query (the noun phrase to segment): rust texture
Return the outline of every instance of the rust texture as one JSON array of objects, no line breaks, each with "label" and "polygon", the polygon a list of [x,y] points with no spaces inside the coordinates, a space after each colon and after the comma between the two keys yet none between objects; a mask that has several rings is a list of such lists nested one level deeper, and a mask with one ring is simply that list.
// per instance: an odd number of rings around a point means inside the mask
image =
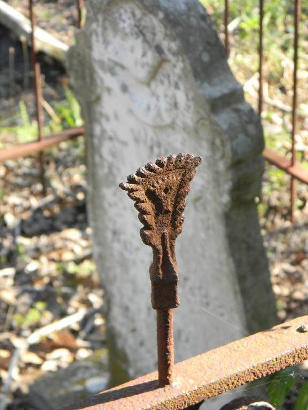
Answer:
[{"label": "rust texture", "polygon": [[[293,59],[294,64],[293,73],[293,88],[292,111],[292,132],[291,136],[292,140],[291,157],[292,166],[295,166],[296,162],[296,151],[295,146],[296,142],[297,120],[297,83],[298,61],[298,46],[299,30],[298,32],[300,18],[300,14],[301,4],[300,0],[295,0],[294,5],[294,35],[293,48],[294,52]],[[294,224],[295,220],[294,213],[295,212],[296,194],[296,180],[291,176],[291,220]]]},{"label": "rust texture", "polygon": [[258,104],[258,109],[259,115],[261,118],[263,107],[263,28],[264,6],[264,0],[259,0],[259,83]]},{"label": "rust texture", "polygon": [[168,309],[166,310],[157,310],[157,348],[158,358],[162,358],[158,362],[159,384],[163,386],[172,383],[174,363],[174,352],[173,329],[173,309]]},{"label": "rust texture", "polygon": [[84,11],[85,9],[84,0],[76,0],[77,2],[77,16],[77,26],[78,28],[82,28],[84,23]]},{"label": "rust texture", "polygon": [[263,157],[272,164],[281,169],[295,178],[304,183],[308,185],[308,170],[304,168],[301,164],[297,162],[292,166],[292,161],[276,153],[276,151],[266,148],[263,152]]},{"label": "rust texture", "polygon": [[49,135],[45,137],[40,141],[31,143],[19,144],[19,145],[0,150],[0,164],[8,160],[12,160],[23,157],[32,155],[36,153],[44,150],[52,146],[60,143],[67,140],[72,139],[84,134],[85,130],[84,127],[79,127],[75,128],[72,128],[59,133]]},{"label": "rust texture", "polygon": [[304,316],[279,325],[273,328],[239,340],[176,364],[174,369],[175,379],[171,386],[159,387],[157,381],[157,372],[152,373],[101,393],[82,404],[71,406],[67,409],[109,410],[150,409],[183,409],[201,402],[204,399],[208,399],[252,381],[256,380],[308,359],[308,332],[303,333],[296,330],[302,327],[308,327],[308,316]]},{"label": "rust texture", "polygon": [[224,3],[224,41],[227,57],[229,57],[230,53],[229,30],[228,32],[229,18],[229,0],[225,0]]},{"label": "rust texture", "polygon": [[[32,50],[31,48],[32,65],[34,73],[34,86],[36,106],[36,112],[38,131],[38,140],[41,141],[43,137],[42,138],[43,128],[43,119],[42,98],[41,77],[40,79],[41,74],[39,62],[37,60],[36,44],[35,35],[35,30],[36,20],[33,7],[33,0],[29,0],[29,10],[31,25],[31,36]],[[44,174],[44,157],[42,152],[39,152],[39,157],[40,179],[44,195],[46,192],[46,184]]]},{"label": "rust texture", "polygon": [[135,174],[128,176],[126,183],[121,183],[119,187],[128,192],[129,197],[135,202],[135,207],[139,212],[138,216],[143,226],[140,233],[142,239],[145,244],[151,246],[153,251],[153,262],[150,268],[150,277],[152,285],[152,307],[157,310],[157,339],[159,386],[171,384],[173,371],[174,357],[173,328],[173,313],[171,309],[176,308],[179,304],[177,287],[178,279],[178,271],[175,253],[175,243],[177,236],[181,233],[183,224],[183,213],[190,184],[196,172],[196,167],[201,163],[201,158],[188,154],[181,153],[176,156],[160,157],[154,162],[150,162],[143,167],[138,169]]},{"label": "rust texture", "polygon": [[185,202],[189,189],[189,184],[196,172],[195,168],[200,164],[201,159],[190,154],[179,154],[158,158],[155,162],[151,162],[138,169],[135,174],[128,176],[126,183],[121,183],[120,187],[128,192],[128,196],[135,201],[135,207],[139,212],[138,216],[143,226],[140,232],[141,237],[144,243],[152,247],[153,253],[153,262],[150,268],[150,277],[152,284],[152,305],[154,309],[165,309],[176,308],[179,304],[177,290],[178,274],[175,253],[175,243],[177,236],[181,233],[183,224],[183,213],[185,206]]}]

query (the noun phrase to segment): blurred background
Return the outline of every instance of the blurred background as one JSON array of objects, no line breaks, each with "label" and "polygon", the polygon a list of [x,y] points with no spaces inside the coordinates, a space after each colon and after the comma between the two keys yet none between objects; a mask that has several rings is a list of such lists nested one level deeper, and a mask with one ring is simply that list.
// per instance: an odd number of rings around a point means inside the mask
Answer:
[{"label": "blurred background", "polygon": [[[23,398],[30,384],[43,374],[65,368],[77,360],[89,358],[93,363],[106,355],[105,339],[104,297],[92,258],[91,234],[86,211],[86,175],[84,138],[80,129],[83,123],[79,106],[70,85],[69,73],[65,65],[65,51],[74,41],[74,32],[86,20],[86,4],[73,0],[33,1],[37,27],[44,30],[38,36],[34,57],[31,45],[31,30],[18,14],[30,19],[29,0],[0,1],[0,251],[0,380],[1,392],[0,409],[24,409]],[[308,194],[307,185],[308,163],[308,46],[308,1],[302,1],[296,30],[295,20],[296,2],[284,0],[252,1],[199,0],[210,13],[229,54],[229,63],[236,78],[243,85],[246,98],[261,116],[268,153],[263,180],[262,196],[257,201],[263,237],[269,261],[278,314],[281,321],[307,314],[308,294]],[[282,376],[291,382],[284,383],[283,408],[293,408],[299,389],[307,386],[308,368],[303,367],[301,377],[296,378],[292,371]],[[55,142],[55,135],[60,142],[39,154],[21,150],[17,156],[14,148],[52,134]],[[108,375],[101,377],[91,373],[92,382],[103,389],[108,385]],[[41,87],[41,96],[37,105],[35,85],[38,80]],[[297,180],[281,169],[292,166]],[[33,57],[40,67],[35,80]],[[73,128],[72,139],[62,132]],[[263,33],[260,51],[260,20]],[[294,63],[294,53],[298,52],[297,67]],[[294,102],[294,91],[298,98]],[[51,36],[45,38],[45,31]]]}]

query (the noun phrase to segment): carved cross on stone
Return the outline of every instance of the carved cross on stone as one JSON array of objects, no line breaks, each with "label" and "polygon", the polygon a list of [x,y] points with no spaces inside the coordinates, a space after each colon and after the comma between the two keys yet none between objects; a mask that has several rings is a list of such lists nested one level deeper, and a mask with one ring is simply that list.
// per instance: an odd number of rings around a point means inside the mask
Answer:
[{"label": "carved cross on stone", "polygon": [[201,163],[201,158],[188,154],[181,153],[176,156],[160,157],[155,162],[150,162],[143,167],[138,169],[135,174],[128,176],[126,183],[121,183],[120,187],[128,192],[128,196],[135,201],[135,207],[139,212],[138,216],[143,225],[140,234],[144,243],[152,247],[153,253],[153,262],[150,268],[150,277],[152,284],[152,307],[157,310],[158,342],[158,364],[160,385],[170,384],[172,379],[172,369],[174,357],[173,348],[172,309],[179,305],[179,301],[177,289],[178,273],[175,252],[175,240],[182,230],[183,222],[183,213],[190,184],[196,172],[196,167]]}]

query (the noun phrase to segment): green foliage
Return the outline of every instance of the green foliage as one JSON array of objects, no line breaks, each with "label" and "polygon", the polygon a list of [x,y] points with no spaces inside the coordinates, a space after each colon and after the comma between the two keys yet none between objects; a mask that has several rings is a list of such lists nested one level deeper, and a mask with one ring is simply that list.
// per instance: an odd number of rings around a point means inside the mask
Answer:
[{"label": "green foliage", "polygon": [[271,167],[271,169],[269,169],[267,174],[269,178],[272,188],[273,189],[278,191],[285,186],[286,186],[286,176],[284,171],[278,168]]},{"label": "green foliage", "polygon": [[284,310],[286,308],[286,304],[285,301],[281,300],[282,299],[277,299],[276,302],[276,306],[277,312]]},{"label": "green foliage", "polygon": [[[293,52],[292,46],[294,29],[293,24],[293,4],[286,0],[273,0],[264,2],[264,15],[263,19],[264,37],[264,45],[267,57],[272,67],[272,71],[276,72],[280,67],[281,58],[282,52],[290,58],[292,58]],[[234,47],[238,46],[242,53],[246,49],[251,55],[251,50],[258,46],[259,16],[259,8],[258,3],[254,0],[244,0],[240,2],[229,2],[229,28],[233,25],[232,32],[237,37],[233,45]],[[217,26],[218,30],[222,30],[224,23],[224,0],[198,0],[207,10],[212,17]],[[300,45],[300,53],[306,51],[301,49],[303,46],[303,41]],[[304,15],[307,6],[303,5],[302,10]]]},{"label": "green foliage", "polygon": [[69,88],[65,86],[64,89],[66,99],[64,103],[55,103],[55,109],[60,118],[63,128],[69,128],[77,126],[81,126],[83,122],[81,116],[80,107],[75,97],[72,92]]},{"label": "green foliage", "polygon": [[73,261],[67,263],[66,262],[64,267],[63,265],[63,270],[69,274],[74,275],[75,275],[80,278],[88,277],[90,275],[94,272],[95,268],[95,267],[94,263],[90,260],[86,260],[79,264],[78,264]]},{"label": "green foliage", "polygon": [[[21,124],[16,126],[0,126],[0,133],[3,132],[10,134],[15,134],[18,142],[23,143],[29,142],[37,137],[37,126],[35,122],[31,121],[27,109],[25,102],[21,99],[19,102],[19,116]],[[10,118],[10,120],[17,118],[16,116]],[[6,124],[4,121],[2,123]]]},{"label": "green foliage", "polygon": [[16,127],[16,133],[20,142],[28,142],[32,140],[33,140],[33,138],[37,136],[37,127],[35,123],[30,121],[30,117],[28,113],[26,105],[24,101],[20,100],[19,102],[20,116],[22,121],[22,125]]},{"label": "green foliage", "polygon": [[46,302],[42,301],[38,301],[40,302],[35,303],[35,305],[29,309],[25,315],[18,313],[14,316],[14,320],[19,328],[28,328],[35,325],[40,322],[41,319],[46,309]]},{"label": "green foliage", "polygon": [[239,26],[241,30],[239,35],[243,38],[246,38],[252,32],[257,32],[259,25],[259,17],[255,8],[254,12],[250,14],[243,17],[241,22]]},{"label": "green foliage", "polygon": [[18,256],[21,257],[25,255],[25,246],[22,244],[18,243],[16,248]]},{"label": "green foliage", "polygon": [[[285,188],[287,186],[288,182],[288,177],[283,170],[280,169],[276,167],[270,165],[266,165],[266,176],[268,180],[268,183],[264,184],[263,189],[263,194],[267,196],[270,196],[271,192],[275,191],[279,192]],[[284,199],[282,196],[281,200],[281,204],[283,203]],[[259,207],[262,205],[260,202]]]},{"label": "green foliage", "polygon": [[[282,126],[278,131],[273,131],[271,128],[268,132],[268,130],[265,130],[265,134],[266,144],[268,148],[274,149],[283,154],[285,153],[285,147],[289,145],[291,140],[290,134],[289,130]],[[273,115],[272,115],[268,112],[266,112],[266,116],[264,120],[269,123],[273,121]]]},{"label": "green foliage", "polygon": [[[285,403],[286,398],[288,394],[295,385],[296,384],[300,385],[297,381],[297,376],[295,371],[291,368],[285,369],[277,373],[270,377],[270,381],[268,387],[268,393],[270,402],[274,407],[279,408]],[[298,391],[298,393],[295,405],[294,410],[308,410],[308,382],[304,382]]]},{"label": "green foliage", "polygon": [[268,386],[268,393],[271,404],[275,407],[280,407],[284,402],[288,393],[295,384],[295,380],[294,371],[290,369],[285,369],[275,374],[270,378],[270,382]]},{"label": "green foliage", "polygon": [[[59,132],[65,129],[73,127],[81,126],[83,122],[81,115],[80,107],[72,92],[68,87],[64,86],[65,100],[54,104],[54,113],[47,123],[46,120],[43,130],[43,134],[47,135],[51,133]],[[25,101],[21,100],[19,102],[19,112],[9,118],[0,121],[0,134],[14,135],[18,143],[27,143],[36,140],[38,135],[37,122],[31,119],[26,105]],[[18,121],[19,125],[9,126],[13,121]],[[5,148],[5,144],[1,144],[0,148]],[[46,115],[44,119],[48,119]]]},{"label": "green foliage", "polygon": [[299,392],[299,394],[295,405],[295,409],[293,410],[307,410],[308,408],[308,382],[304,383]]},{"label": "green foliage", "polygon": [[[246,0],[239,2],[229,2],[229,16],[230,14],[229,22],[231,22],[240,16],[240,21],[239,25],[240,29],[240,36],[245,37],[250,35],[252,31],[258,30],[259,24],[259,12],[258,3],[253,0]],[[271,30],[271,36],[276,31],[280,31],[284,30],[290,19],[286,18],[290,13],[290,2],[286,0],[272,0],[268,2],[264,1],[264,15],[263,24],[265,30]],[[202,5],[207,9],[214,18],[215,22],[217,22],[219,27],[223,23],[224,15],[224,7],[225,3],[224,0],[199,0]]]}]

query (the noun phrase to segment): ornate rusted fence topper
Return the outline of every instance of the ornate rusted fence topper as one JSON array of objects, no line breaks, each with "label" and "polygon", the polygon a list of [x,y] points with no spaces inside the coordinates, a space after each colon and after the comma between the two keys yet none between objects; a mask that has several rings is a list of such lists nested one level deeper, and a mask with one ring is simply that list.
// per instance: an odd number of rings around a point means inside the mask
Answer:
[{"label": "ornate rusted fence topper", "polygon": [[175,252],[175,243],[177,236],[181,233],[183,224],[183,213],[190,183],[196,172],[196,167],[201,163],[201,158],[190,154],[179,154],[159,158],[154,162],[150,162],[128,177],[120,186],[134,202],[143,226],[140,232],[144,243],[152,247],[153,253],[153,262],[150,268],[150,277],[152,284],[152,306],[157,312],[158,371],[149,374],[102,392],[78,405],[72,405],[66,409],[108,410],[141,409],[198,409],[204,400],[211,398],[247,383],[261,378],[308,359],[308,316],[300,317],[270,329],[217,348],[174,365],[173,320],[172,312],[179,304],[177,289],[178,273]]},{"label": "ornate rusted fence topper", "polygon": [[196,167],[201,163],[201,158],[193,155],[180,153],[176,156],[160,157],[154,162],[150,162],[143,167],[138,169],[135,174],[129,175],[126,183],[121,183],[120,187],[128,192],[128,196],[135,201],[135,207],[139,212],[138,216],[143,225],[140,234],[144,243],[152,247],[153,253],[153,262],[150,268],[150,277],[152,284],[152,306],[157,312],[157,333],[159,386],[171,384],[173,377],[174,351],[173,334],[173,309],[179,306],[179,301],[177,289],[178,277],[178,271],[175,253],[175,243],[177,236],[181,233],[183,224],[183,214],[186,198],[190,187],[190,183],[196,172]]}]

